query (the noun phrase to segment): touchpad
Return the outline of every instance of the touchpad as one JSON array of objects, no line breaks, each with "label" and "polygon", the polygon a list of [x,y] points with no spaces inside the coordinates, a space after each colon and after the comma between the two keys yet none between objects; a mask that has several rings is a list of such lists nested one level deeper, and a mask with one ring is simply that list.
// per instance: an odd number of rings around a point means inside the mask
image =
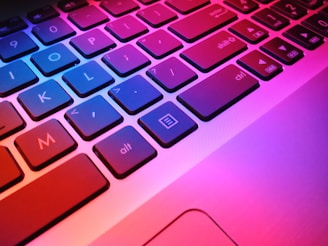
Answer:
[{"label": "touchpad", "polygon": [[179,245],[179,246],[184,245],[204,245],[227,246],[236,245],[221,229],[211,217],[204,212],[200,210],[189,210],[185,212],[178,217],[167,226],[145,245],[152,246],[157,246],[168,245],[172,246]]}]

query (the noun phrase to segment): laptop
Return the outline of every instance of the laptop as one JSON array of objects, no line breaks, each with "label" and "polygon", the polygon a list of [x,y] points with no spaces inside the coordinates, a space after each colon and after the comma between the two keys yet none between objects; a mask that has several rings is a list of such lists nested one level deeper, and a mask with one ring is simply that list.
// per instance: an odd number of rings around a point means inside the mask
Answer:
[{"label": "laptop", "polygon": [[324,245],[328,245],[328,131],[327,127],[328,89],[328,45],[328,2],[321,0],[244,0],[86,0],[32,1],[13,0],[0,3],[0,245]]}]

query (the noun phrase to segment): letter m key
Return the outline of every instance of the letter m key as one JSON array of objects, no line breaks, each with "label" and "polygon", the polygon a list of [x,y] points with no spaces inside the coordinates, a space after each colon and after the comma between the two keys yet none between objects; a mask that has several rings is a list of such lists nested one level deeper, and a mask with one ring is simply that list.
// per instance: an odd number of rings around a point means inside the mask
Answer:
[{"label": "letter m key", "polygon": [[46,139],[44,140],[40,138],[38,138],[39,148],[41,150],[45,149],[43,148],[45,147],[49,147],[49,146],[52,142],[53,144],[56,143],[55,139],[51,136],[49,132],[48,132],[46,136]]}]

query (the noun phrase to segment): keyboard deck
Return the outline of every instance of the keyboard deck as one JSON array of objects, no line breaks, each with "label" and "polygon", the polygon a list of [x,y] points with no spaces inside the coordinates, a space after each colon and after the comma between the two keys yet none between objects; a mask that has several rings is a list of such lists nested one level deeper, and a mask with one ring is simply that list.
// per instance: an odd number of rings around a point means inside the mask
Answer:
[{"label": "keyboard deck", "polygon": [[[0,22],[0,199],[0,229],[0,245],[8,245],[28,242],[60,220],[103,192],[110,188],[111,178],[123,180],[156,158],[161,150],[173,148],[198,130],[201,122],[210,122],[223,112],[256,90],[261,90],[262,83],[269,82],[299,61],[306,58],[306,52],[314,52],[323,45],[328,35],[328,5],[325,1],[226,0],[219,3],[208,0],[128,0],[110,1],[63,0],[54,5],[47,5]],[[99,165],[106,167],[112,176],[104,175]],[[48,205],[60,199],[67,201],[58,206]],[[45,216],[38,216],[41,207],[47,207]],[[23,210],[26,204],[34,209]],[[74,181],[75,186],[68,185]]]}]

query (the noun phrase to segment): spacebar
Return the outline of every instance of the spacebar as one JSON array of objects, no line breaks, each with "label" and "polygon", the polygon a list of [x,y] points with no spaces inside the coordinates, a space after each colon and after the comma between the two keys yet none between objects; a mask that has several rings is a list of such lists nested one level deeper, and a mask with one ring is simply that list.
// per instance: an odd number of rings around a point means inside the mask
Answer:
[{"label": "spacebar", "polygon": [[58,167],[9,196],[0,202],[0,245],[14,245],[26,243],[83,205],[105,190],[109,187],[109,183],[89,159],[86,155],[80,154],[71,159]]}]

